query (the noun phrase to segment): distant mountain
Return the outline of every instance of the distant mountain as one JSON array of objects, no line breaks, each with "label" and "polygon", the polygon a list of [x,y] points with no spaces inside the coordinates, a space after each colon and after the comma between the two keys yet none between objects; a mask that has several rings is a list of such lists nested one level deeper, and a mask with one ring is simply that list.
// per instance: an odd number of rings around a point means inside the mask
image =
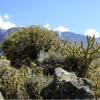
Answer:
[{"label": "distant mountain", "polygon": [[6,30],[0,29],[0,42],[4,40],[2,39],[4,39]]},{"label": "distant mountain", "polygon": [[[0,29],[0,43],[1,45],[3,41],[10,35],[14,32],[18,30],[20,28],[18,27],[13,27],[15,28],[11,28],[7,30]],[[3,52],[0,48],[0,56],[3,55]]]},{"label": "distant mountain", "polygon": [[[83,42],[86,47],[87,41],[86,36],[85,35],[81,35],[73,32],[62,32],[61,34],[60,32],[60,37],[61,39],[66,40],[70,42],[77,42],[75,43],[80,44],[81,41],[83,41]],[[7,30],[0,29],[0,43],[1,43],[12,33],[16,31],[21,28],[23,27],[13,27],[15,28],[11,28]],[[100,38],[96,38],[96,42],[97,40],[99,44],[100,42]]]},{"label": "distant mountain", "polygon": [[11,28],[7,30],[0,29],[0,43],[1,43],[12,33],[18,30],[20,28],[18,27],[15,27]]},{"label": "distant mountain", "polygon": [[[87,44],[87,37],[85,35],[81,35],[73,32],[62,32],[60,36],[62,38],[60,39],[66,40],[70,42],[77,42],[75,43],[80,44],[81,40],[83,43],[85,47]],[[96,40],[99,44],[100,42],[100,38],[96,38]]]},{"label": "distant mountain", "polygon": [[98,38],[97,39],[97,40],[100,45],[100,37]]}]

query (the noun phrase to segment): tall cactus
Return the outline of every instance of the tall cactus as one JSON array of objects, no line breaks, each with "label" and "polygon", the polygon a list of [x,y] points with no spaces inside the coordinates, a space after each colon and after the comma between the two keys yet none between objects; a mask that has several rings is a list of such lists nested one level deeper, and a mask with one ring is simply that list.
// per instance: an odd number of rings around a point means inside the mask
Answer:
[{"label": "tall cactus", "polygon": [[87,47],[85,47],[83,46],[83,42],[80,42],[82,43],[78,46],[75,42],[74,44],[72,43],[65,43],[67,44],[63,46],[65,47],[62,49],[62,55],[66,55],[66,58],[65,63],[67,67],[65,69],[70,71],[74,71],[77,75],[77,76],[81,77],[85,77],[86,73],[88,70],[90,63],[91,65],[92,60],[96,58],[100,52],[100,45],[97,45],[99,44],[95,41],[95,37],[91,37],[87,36]]},{"label": "tall cactus", "polygon": [[98,55],[100,51],[100,47],[96,41],[95,40],[95,36],[92,37],[94,38],[92,38],[88,36],[87,37],[87,47],[85,48],[84,49],[82,41],[80,46],[81,54],[83,55],[82,59],[84,60],[82,60],[84,64],[82,65],[84,65],[82,70],[79,76],[84,77],[85,77],[86,73],[88,70],[88,68],[93,59],[95,59]]}]

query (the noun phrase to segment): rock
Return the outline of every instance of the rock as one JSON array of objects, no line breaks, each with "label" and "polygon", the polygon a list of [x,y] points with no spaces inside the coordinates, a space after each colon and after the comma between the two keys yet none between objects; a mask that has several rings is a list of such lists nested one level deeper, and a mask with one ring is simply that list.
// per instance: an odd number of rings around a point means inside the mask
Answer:
[{"label": "rock", "polygon": [[48,86],[43,88],[41,92],[41,95],[43,99],[95,99],[93,92],[90,90],[89,85],[84,82],[83,79],[77,77],[76,74],[72,73],[70,73],[61,68],[56,68],[55,71],[53,82],[48,85]]},{"label": "rock", "polygon": [[4,98],[1,93],[0,91],[0,100],[4,100]]},{"label": "rock", "polygon": [[84,82],[86,84],[91,86],[92,85],[92,81],[90,81],[90,80],[85,78],[81,78]]},{"label": "rock", "polygon": [[40,50],[40,54],[38,56],[38,63],[41,64],[45,61],[43,60],[46,60],[49,56],[47,52],[41,51]]}]

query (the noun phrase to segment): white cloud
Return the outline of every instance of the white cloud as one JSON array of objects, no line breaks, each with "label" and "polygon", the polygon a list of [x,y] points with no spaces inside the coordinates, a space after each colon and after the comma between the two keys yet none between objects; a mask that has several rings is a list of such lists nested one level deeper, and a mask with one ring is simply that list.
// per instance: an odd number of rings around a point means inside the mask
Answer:
[{"label": "white cloud", "polygon": [[44,27],[50,30],[51,29],[55,30],[54,31],[62,32],[71,31],[66,27],[62,26],[54,27],[55,28],[50,27],[50,24],[45,24]]},{"label": "white cloud", "polygon": [[51,28],[50,29],[50,24],[45,24],[44,27],[50,30]]},{"label": "white cloud", "polygon": [[0,15],[0,22],[3,22],[3,19]]},{"label": "white cloud", "polygon": [[3,14],[3,18],[6,20],[9,20],[10,19],[10,15],[9,17],[6,13],[4,16]]},{"label": "white cloud", "polygon": [[54,30],[60,32],[65,32],[70,30],[66,27],[62,26],[58,26],[57,28],[54,28]]},{"label": "white cloud", "polygon": [[2,29],[6,29],[4,30],[14,27],[15,27],[17,26],[13,23],[9,21],[9,16],[7,15],[3,15],[5,16],[0,16],[0,28]]},{"label": "white cloud", "polygon": [[85,33],[85,35],[87,35],[93,37],[95,35],[96,38],[100,37],[100,33],[95,30],[97,29],[87,29]]}]

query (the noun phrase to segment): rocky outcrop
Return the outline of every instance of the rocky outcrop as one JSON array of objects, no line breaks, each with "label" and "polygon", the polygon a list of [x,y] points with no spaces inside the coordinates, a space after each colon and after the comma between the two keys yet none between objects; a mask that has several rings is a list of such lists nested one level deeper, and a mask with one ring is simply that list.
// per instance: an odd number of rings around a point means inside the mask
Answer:
[{"label": "rocky outcrop", "polygon": [[85,79],[78,78],[74,73],[70,73],[61,68],[57,68],[55,69],[55,73],[54,77],[53,82],[46,87],[42,89],[41,94],[42,98],[45,99],[93,99],[95,98],[93,93],[90,89],[89,84],[90,82]]},{"label": "rocky outcrop", "polygon": [[0,91],[0,100],[4,100],[4,98],[1,93]]}]

